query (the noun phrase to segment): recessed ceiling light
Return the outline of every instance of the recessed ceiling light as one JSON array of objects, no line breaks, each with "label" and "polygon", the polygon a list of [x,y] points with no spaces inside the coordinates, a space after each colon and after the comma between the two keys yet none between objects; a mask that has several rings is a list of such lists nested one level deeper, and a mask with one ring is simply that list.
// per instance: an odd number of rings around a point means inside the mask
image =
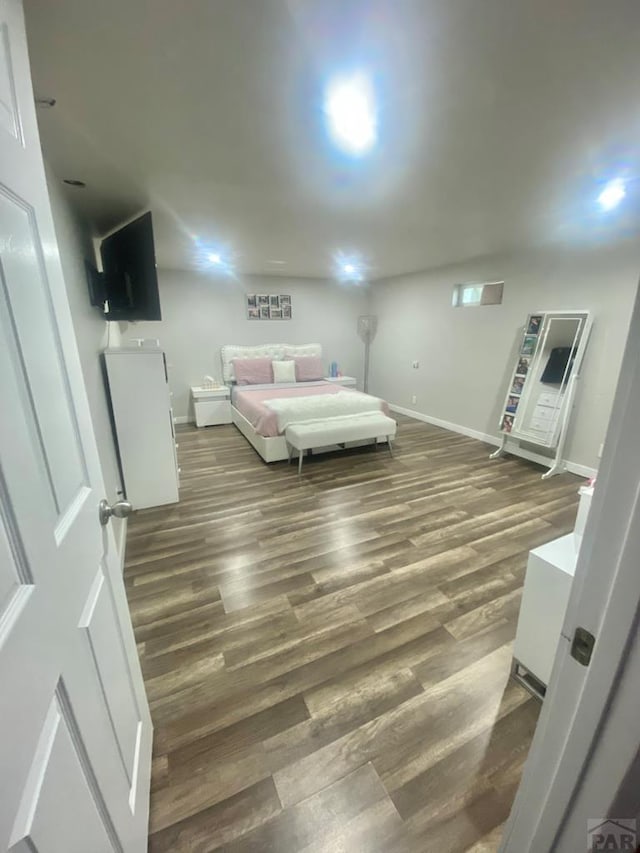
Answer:
[{"label": "recessed ceiling light", "polygon": [[325,109],[328,119],[331,136],[338,147],[351,154],[362,154],[369,150],[376,141],[376,111],[372,86],[365,74],[356,74],[349,78],[342,78],[332,81],[328,86],[325,99]]},{"label": "recessed ceiling light", "polygon": [[334,255],[333,261],[334,265],[335,275],[338,280],[345,283],[360,283],[365,281],[366,275],[366,267],[362,260],[357,256],[352,255],[350,256],[339,252]]},{"label": "recessed ceiling light", "polygon": [[236,273],[235,267],[237,256],[230,246],[218,241],[211,241],[203,239],[197,235],[192,235],[194,247],[194,262],[197,267],[208,274],[213,274],[217,276],[234,277]]},{"label": "recessed ceiling light", "polygon": [[63,183],[73,187],[80,188],[85,188],[87,184],[83,181],[75,179],[63,179]]},{"label": "recessed ceiling light", "polygon": [[610,210],[617,206],[626,195],[626,189],[623,179],[617,178],[608,182],[598,197],[598,201],[601,207],[605,210]]}]

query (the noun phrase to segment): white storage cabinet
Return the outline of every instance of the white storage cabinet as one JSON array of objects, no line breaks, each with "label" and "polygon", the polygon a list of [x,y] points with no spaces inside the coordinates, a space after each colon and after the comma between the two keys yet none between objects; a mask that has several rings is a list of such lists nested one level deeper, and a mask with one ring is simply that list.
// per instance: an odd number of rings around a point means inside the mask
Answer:
[{"label": "white storage cabinet", "polygon": [[542,698],[548,684],[565,616],[580,548],[593,492],[593,486],[584,486],[579,489],[580,501],[574,532],[554,540],[530,551],[528,561],[513,653],[512,675],[532,692]]},{"label": "white storage cabinet", "polygon": [[126,499],[137,509],[175,503],[179,500],[179,471],[165,355],[160,349],[129,348],[105,349],[104,356]]},{"label": "white storage cabinet", "polygon": [[569,597],[577,559],[575,535],[572,533],[530,551],[513,653],[514,660],[513,671],[534,694],[542,695],[549,681]]}]

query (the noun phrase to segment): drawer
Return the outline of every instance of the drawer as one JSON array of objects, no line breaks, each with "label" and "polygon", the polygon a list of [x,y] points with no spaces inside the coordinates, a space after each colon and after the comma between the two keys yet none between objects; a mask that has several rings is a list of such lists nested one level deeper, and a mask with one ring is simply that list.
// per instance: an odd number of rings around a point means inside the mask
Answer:
[{"label": "drawer", "polygon": [[539,396],[537,401],[538,405],[542,406],[546,406],[553,407],[559,404],[561,395],[557,392],[542,392]]},{"label": "drawer", "polygon": [[223,401],[211,401],[195,402],[194,405],[196,424],[199,427],[222,424],[227,424],[231,423],[231,412],[230,403],[227,399]]},{"label": "drawer", "polygon": [[557,421],[559,414],[559,409],[540,405],[537,405],[534,410],[532,418],[553,422]]},{"label": "drawer", "polygon": [[538,433],[545,436],[551,436],[555,431],[557,426],[556,421],[548,421],[541,418],[535,418],[531,418],[529,425],[529,431]]},{"label": "drawer", "polygon": [[210,390],[200,390],[196,392],[192,391],[191,395],[194,402],[223,402],[229,400],[229,393],[227,389],[222,391],[215,389]]}]

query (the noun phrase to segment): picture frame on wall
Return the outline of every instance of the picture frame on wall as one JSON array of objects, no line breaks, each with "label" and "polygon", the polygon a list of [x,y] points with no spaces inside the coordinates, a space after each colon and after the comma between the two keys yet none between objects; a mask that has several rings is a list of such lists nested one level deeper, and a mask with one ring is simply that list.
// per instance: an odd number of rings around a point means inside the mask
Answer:
[{"label": "picture frame on wall", "polygon": [[292,319],[292,299],[290,294],[247,294],[247,320],[288,320]]},{"label": "picture frame on wall", "polygon": [[539,333],[541,324],[543,318],[542,315],[529,315],[526,335],[536,335]]},{"label": "picture frame on wall", "polygon": [[514,376],[510,392],[510,394],[515,395],[521,395],[523,390],[525,380],[524,377]]},{"label": "picture frame on wall", "polygon": [[505,413],[502,419],[501,429],[508,434],[512,431],[514,422],[514,415]]}]

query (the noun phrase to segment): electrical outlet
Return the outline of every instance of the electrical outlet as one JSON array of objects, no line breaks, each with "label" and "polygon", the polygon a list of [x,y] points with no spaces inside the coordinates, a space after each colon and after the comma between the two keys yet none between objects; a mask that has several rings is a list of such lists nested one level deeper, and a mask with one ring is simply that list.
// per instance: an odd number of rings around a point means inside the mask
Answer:
[{"label": "electrical outlet", "polygon": [[416,395],[412,395],[411,399],[411,403],[413,404],[417,403],[417,397]]},{"label": "electrical outlet", "polygon": [[419,361],[415,360],[412,363],[412,367],[415,369],[419,368],[420,364]]}]

